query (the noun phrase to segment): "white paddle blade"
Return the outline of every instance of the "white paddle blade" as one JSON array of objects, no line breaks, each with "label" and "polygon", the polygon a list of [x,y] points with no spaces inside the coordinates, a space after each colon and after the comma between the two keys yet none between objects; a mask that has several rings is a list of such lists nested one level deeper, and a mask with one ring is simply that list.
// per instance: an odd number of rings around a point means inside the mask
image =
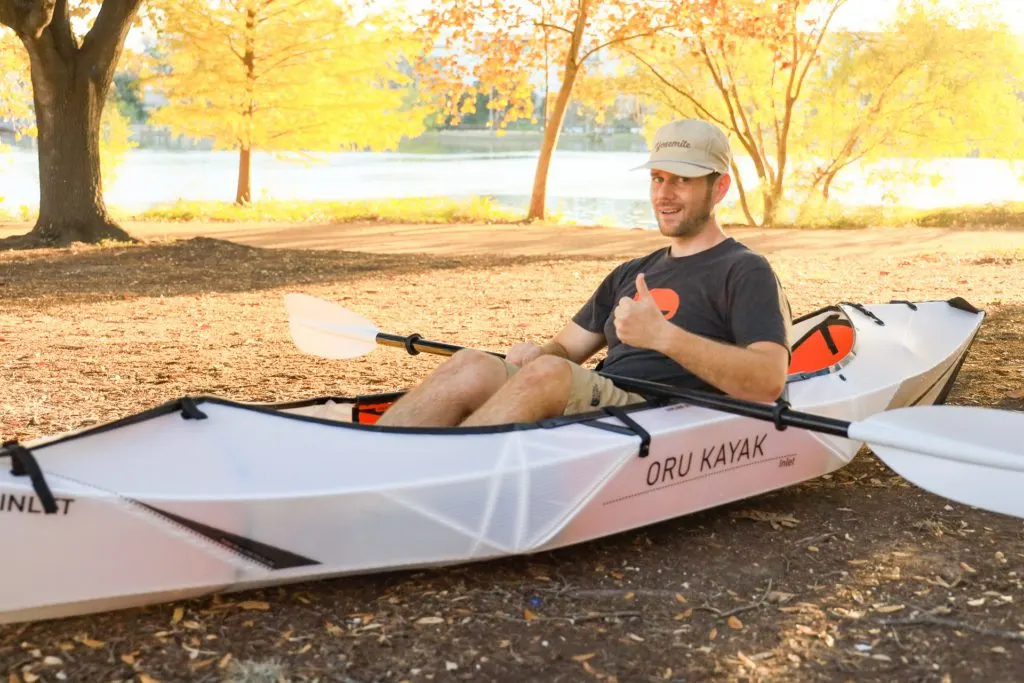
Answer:
[{"label": "white paddle blade", "polygon": [[288,313],[290,333],[295,344],[303,352],[332,359],[348,359],[368,354],[377,347],[376,336],[380,332],[373,322],[337,304],[304,294],[290,293],[285,296],[285,305]]},{"label": "white paddle blade", "polygon": [[864,441],[891,468],[912,483],[926,490],[960,503],[1017,517],[1024,517],[1024,413],[1005,410],[956,406],[925,406],[903,408],[879,413],[849,427],[849,437]]}]

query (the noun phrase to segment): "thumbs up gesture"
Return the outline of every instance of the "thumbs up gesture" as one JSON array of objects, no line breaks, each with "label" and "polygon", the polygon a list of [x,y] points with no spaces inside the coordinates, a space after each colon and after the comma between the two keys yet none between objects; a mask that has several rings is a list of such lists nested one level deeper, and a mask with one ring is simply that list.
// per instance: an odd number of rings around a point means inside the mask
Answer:
[{"label": "thumbs up gesture", "polygon": [[636,278],[637,298],[622,297],[614,311],[614,322],[616,334],[621,342],[640,348],[657,349],[671,325],[664,317],[648,288],[642,273]]}]

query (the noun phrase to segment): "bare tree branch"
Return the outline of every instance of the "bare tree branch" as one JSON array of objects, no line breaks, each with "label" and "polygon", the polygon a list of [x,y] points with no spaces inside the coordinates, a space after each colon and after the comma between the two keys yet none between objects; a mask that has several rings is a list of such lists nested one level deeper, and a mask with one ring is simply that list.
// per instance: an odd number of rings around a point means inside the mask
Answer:
[{"label": "bare tree branch", "polygon": [[113,68],[121,54],[126,36],[143,0],[104,0],[94,24],[82,42],[81,53],[87,63],[91,63],[95,76],[108,77],[112,75]]},{"label": "bare tree branch", "polygon": [[565,27],[544,22],[533,22],[534,26],[541,28],[548,28],[564,32],[571,36],[573,33],[573,31]]},{"label": "bare tree branch", "polygon": [[681,89],[669,81],[655,66],[648,62],[633,51],[628,51],[632,56],[649,69],[654,76],[662,83],[669,88],[692,103],[705,117],[725,126],[729,125],[721,119],[715,116],[701,103],[697,100],[688,92]]},{"label": "bare tree branch", "polygon": [[617,44],[623,44],[638,38],[649,37],[656,35],[657,33],[672,29],[679,27],[668,25],[660,27],[641,33],[629,36],[614,38],[602,43],[590,50],[579,60],[581,63],[585,61],[592,55],[609,46]]},{"label": "bare tree branch", "polygon": [[[813,48],[809,52],[809,56],[797,83],[796,89],[793,95],[794,99],[798,98],[811,65],[812,65],[823,41],[824,37],[828,32],[828,28],[837,11],[845,4],[846,0],[836,0],[818,35]],[[794,72],[796,68],[796,64],[794,64]]]}]

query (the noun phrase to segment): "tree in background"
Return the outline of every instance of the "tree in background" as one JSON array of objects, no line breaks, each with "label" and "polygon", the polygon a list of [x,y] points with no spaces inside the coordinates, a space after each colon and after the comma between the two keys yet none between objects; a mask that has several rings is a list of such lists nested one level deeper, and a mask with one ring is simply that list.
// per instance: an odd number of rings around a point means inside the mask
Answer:
[{"label": "tree in background", "polygon": [[[12,29],[26,51],[31,67],[32,97],[37,129],[40,185],[39,216],[31,233],[4,241],[7,246],[65,245],[74,241],[95,242],[105,239],[132,240],[109,216],[104,202],[100,154],[101,120],[115,70],[129,30],[138,12],[142,0],[103,0],[97,12],[87,4],[69,5],[69,0],[0,0],[0,24]],[[87,32],[79,38],[72,25],[73,16],[83,23],[95,13],[95,19]]]},{"label": "tree in background", "polygon": [[[574,89],[589,62],[612,47],[646,39],[676,24],[676,19],[704,2],[700,0],[522,0],[516,3],[505,0],[437,0],[425,11],[423,35],[427,55],[417,64],[421,87],[429,95],[441,99],[444,113],[457,123],[459,116],[474,113],[478,92],[495,93],[489,100],[489,107],[502,113],[501,122],[504,127],[522,119],[544,121],[544,135],[536,169],[528,214],[529,219],[543,218],[545,212],[547,175]],[[548,92],[544,84],[533,82],[538,73],[546,79],[555,71],[558,90],[553,103],[546,102],[539,117],[534,107],[534,91],[539,87]]]},{"label": "tree in background", "polygon": [[754,215],[752,196],[734,161],[733,170],[742,208],[749,224],[774,225],[784,199],[790,163],[798,107],[806,95],[808,83],[828,58],[822,52],[835,14],[848,0],[780,0],[772,4],[756,0],[732,0],[710,4],[705,15],[690,15],[684,29],[665,32],[646,50],[631,46],[628,51],[641,66],[624,87],[658,104],[659,114],[646,121],[652,129],[671,117],[697,117],[713,121],[727,131],[753,163],[760,197],[759,221]]},{"label": "tree in background", "polygon": [[806,209],[825,202],[838,174],[857,162],[897,157],[966,156],[989,153],[1006,158],[1020,157],[1024,143],[1024,101],[1020,96],[1024,67],[1021,41],[991,19],[986,4],[963,0],[959,6],[935,0],[905,1],[890,24],[870,33],[835,32],[833,17],[848,0],[782,0],[770,8],[757,0],[729,0],[685,31],[670,31],[659,37],[652,49],[628,49],[639,67],[621,81],[621,88],[655,104],[656,112],[644,125],[650,129],[675,116],[698,116],[715,121],[732,134],[738,155],[749,157],[758,183],[754,190],[734,166],[741,206],[750,224],[774,225],[791,196],[800,196]]},{"label": "tree in background", "polygon": [[958,8],[928,0],[903,3],[893,22],[879,33],[840,35],[832,50],[830,73],[817,79],[809,91],[803,131],[808,154],[818,161],[810,168],[808,186],[826,202],[837,176],[855,163],[889,157],[993,156],[1012,159],[1024,158],[1024,44],[1003,25],[991,20],[995,15],[985,3],[965,2]]},{"label": "tree in background", "polygon": [[251,157],[253,150],[301,152],[394,148],[403,137],[421,133],[424,113],[403,106],[409,79],[397,68],[409,42],[386,17],[362,17],[358,22],[352,9],[332,0],[232,0],[213,4],[202,0],[169,0],[160,6],[159,47],[164,60],[147,79],[169,102],[151,114],[151,121],[182,135],[210,138],[221,148],[240,151],[235,202],[242,205],[252,202]]},{"label": "tree in background", "polygon": [[[0,79],[3,83],[0,93],[0,120],[9,120],[8,126],[16,139],[37,137],[32,106],[31,83],[27,55],[19,47],[13,34],[8,32],[0,38]],[[108,187],[115,181],[117,168],[123,161],[128,150],[132,148],[130,121],[121,113],[118,99],[113,89],[108,92],[108,100],[101,116],[99,139],[102,186]]]},{"label": "tree in background", "polygon": [[33,135],[36,131],[32,123],[31,94],[31,85],[27,60],[27,56],[21,48],[13,32],[0,30],[0,120],[6,124],[0,123],[5,132],[18,139],[25,135]]}]

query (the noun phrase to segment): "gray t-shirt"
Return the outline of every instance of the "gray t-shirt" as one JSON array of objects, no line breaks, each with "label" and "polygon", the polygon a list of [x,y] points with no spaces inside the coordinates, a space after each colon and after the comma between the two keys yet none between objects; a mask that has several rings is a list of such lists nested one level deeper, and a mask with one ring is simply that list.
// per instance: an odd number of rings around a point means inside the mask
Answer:
[{"label": "gray t-shirt", "polygon": [[670,358],[655,351],[637,348],[620,342],[616,336],[613,318],[614,310],[621,297],[636,297],[636,275],[644,273],[647,286],[667,319],[687,331],[713,340],[743,347],[758,341],[776,342],[789,349],[791,341],[791,309],[778,279],[766,259],[731,237],[711,248],[690,256],[672,257],[668,247],[622,264],[612,271],[573,318],[574,322],[589,331],[605,335],[609,350],[601,371],[683,387],[719,391]]}]

